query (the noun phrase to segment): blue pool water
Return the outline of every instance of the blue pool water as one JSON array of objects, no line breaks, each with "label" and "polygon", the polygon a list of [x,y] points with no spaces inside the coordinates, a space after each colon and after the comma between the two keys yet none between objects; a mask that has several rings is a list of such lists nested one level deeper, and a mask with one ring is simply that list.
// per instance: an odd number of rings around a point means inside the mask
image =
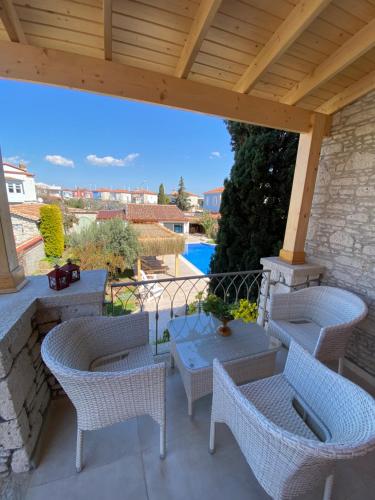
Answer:
[{"label": "blue pool water", "polygon": [[215,250],[215,245],[208,244],[202,243],[195,243],[191,244],[187,244],[185,248],[183,255],[186,259],[201,271],[202,273],[207,274],[209,271],[211,257]]}]

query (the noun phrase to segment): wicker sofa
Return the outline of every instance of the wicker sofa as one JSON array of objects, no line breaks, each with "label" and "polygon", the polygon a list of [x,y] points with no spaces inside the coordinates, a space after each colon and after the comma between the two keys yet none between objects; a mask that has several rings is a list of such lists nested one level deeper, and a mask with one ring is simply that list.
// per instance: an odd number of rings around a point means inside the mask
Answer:
[{"label": "wicker sofa", "polygon": [[292,339],[298,343],[321,361],[339,360],[339,374],[343,369],[343,359],[347,343],[354,327],[367,316],[367,307],[363,300],[351,292],[334,287],[322,286],[315,286],[288,293],[276,293],[271,295],[268,331],[270,335],[280,339],[284,345],[289,346]]},{"label": "wicker sofa", "polygon": [[160,455],[162,459],[165,454],[166,414],[165,403],[165,363],[155,364],[149,342],[149,318],[147,312],[119,317],[88,317],[69,320],[57,326],[49,332],[42,344],[42,356],[45,363],[60,383],[77,410],[77,443],[76,466],[78,473],[82,467],[83,431],[99,429],[121,421],[145,414],[149,414],[160,427]]},{"label": "wicker sofa", "polygon": [[290,347],[284,373],[237,387],[218,360],[214,360],[213,393],[209,451],[214,452],[216,422],[222,422],[229,426],[256,478],[267,493],[274,499],[289,499],[314,489],[326,479],[324,500],[329,500],[332,491],[334,467],[338,460],[348,460],[375,450],[375,400],[356,385],[332,371],[313,357],[294,341]]}]

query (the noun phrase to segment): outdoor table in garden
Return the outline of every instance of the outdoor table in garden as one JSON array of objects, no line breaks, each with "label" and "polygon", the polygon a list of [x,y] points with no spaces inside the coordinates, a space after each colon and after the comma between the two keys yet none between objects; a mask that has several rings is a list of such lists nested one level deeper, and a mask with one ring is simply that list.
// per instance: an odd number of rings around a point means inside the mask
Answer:
[{"label": "outdoor table in garden", "polygon": [[201,313],[188,316],[183,316],[170,320],[167,327],[171,337],[171,366],[176,363],[182,378],[188,401],[188,412],[191,416],[193,412],[193,402],[206,395],[212,393],[212,365],[215,358],[219,359],[225,366],[231,377],[238,383],[242,383],[270,376],[274,373],[275,357],[281,346],[280,341],[267,335],[264,329],[256,323],[245,323],[241,320],[234,320],[229,323],[232,333],[229,337],[222,337],[216,331],[221,322],[211,315]]}]

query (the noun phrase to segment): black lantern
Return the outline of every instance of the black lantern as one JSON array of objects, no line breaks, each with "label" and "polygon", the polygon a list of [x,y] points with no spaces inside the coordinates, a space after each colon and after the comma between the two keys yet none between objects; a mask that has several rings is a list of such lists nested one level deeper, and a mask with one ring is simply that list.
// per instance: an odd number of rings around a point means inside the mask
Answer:
[{"label": "black lantern", "polygon": [[60,268],[69,274],[69,283],[71,283],[80,280],[80,267],[72,262],[71,259],[68,259],[66,264],[65,265]]},{"label": "black lantern", "polygon": [[55,265],[53,270],[47,274],[50,288],[56,290],[60,290],[68,287],[69,285],[69,274],[58,266],[59,265]]}]

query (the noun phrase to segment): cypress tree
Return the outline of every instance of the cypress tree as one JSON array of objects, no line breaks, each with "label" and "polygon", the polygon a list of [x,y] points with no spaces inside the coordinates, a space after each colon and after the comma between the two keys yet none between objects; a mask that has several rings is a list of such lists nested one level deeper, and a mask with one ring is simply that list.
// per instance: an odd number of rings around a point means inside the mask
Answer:
[{"label": "cypress tree", "polygon": [[158,204],[163,204],[161,205],[167,204],[167,198],[165,194],[165,189],[163,184],[160,184],[159,188],[158,197]]},{"label": "cypress tree", "polygon": [[185,211],[189,210],[190,206],[187,193],[185,189],[184,181],[183,177],[180,177],[178,190],[176,200],[176,204],[179,209],[183,211]]},{"label": "cypress tree", "polygon": [[53,258],[61,257],[64,250],[64,241],[63,218],[61,210],[57,205],[45,205],[40,208],[40,231],[44,241],[45,253],[47,257],[55,257]]},{"label": "cypress tree", "polygon": [[220,211],[221,215],[218,234],[216,251],[211,262],[211,272],[224,272],[260,269],[260,258],[278,254],[283,242],[288,210],[298,142],[298,134],[228,121],[226,125],[231,137],[231,143],[234,154],[234,163],[229,178],[225,179]]}]

